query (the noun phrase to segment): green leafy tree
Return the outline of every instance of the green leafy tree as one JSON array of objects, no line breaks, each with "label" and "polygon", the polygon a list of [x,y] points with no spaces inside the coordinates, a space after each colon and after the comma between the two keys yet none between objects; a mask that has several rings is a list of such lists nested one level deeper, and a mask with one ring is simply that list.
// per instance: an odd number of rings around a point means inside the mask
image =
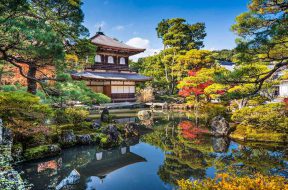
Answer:
[{"label": "green leafy tree", "polygon": [[237,41],[238,45],[236,49],[238,53],[234,59],[238,64],[245,65],[253,64],[262,65],[267,65],[271,64],[273,67],[269,71],[265,71],[256,75],[252,73],[247,80],[240,78],[240,80],[234,80],[238,83],[248,83],[253,84],[257,87],[253,93],[257,93],[262,87],[266,80],[269,80],[273,74],[282,68],[288,65],[288,29],[288,18],[287,14],[288,2],[284,0],[277,1],[271,0],[250,0],[249,11],[241,14],[236,19],[236,24],[232,25],[232,30],[241,37]]},{"label": "green leafy tree", "polygon": [[164,44],[165,48],[170,47],[174,47],[180,49],[180,50],[199,49],[204,46],[203,43],[203,39],[204,39],[206,35],[205,30],[205,25],[204,23],[200,23],[192,24],[186,23],[186,20],[182,18],[174,18],[170,19],[163,19],[158,25],[156,29],[158,37],[162,39]]},{"label": "green leafy tree", "polygon": [[219,50],[213,51],[214,55],[214,58],[217,60],[221,61],[225,61],[232,62],[232,60],[233,56],[237,53],[236,52],[233,48],[233,50],[223,49],[224,50]]},{"label": "green leafy tree", "polygon": [[[0,17],[0,59],[13,65],[18,68],[21,75],[27,79],[28,86],[27,91],[33,94],[36,94],[37,83],[43,86],[43,81],[50,80],[55,80],[55,78],[45,77],[38,78],[36,74],[39,69],[49,65],[56,66],[63,66],[64,52],[68,44],[74,43],[80,36],[88,35],[88,31],[82,24],[83,19],[84,17],[81,8],[82,4],[80,0],[45,0],[41,1],[35,0],[28,1],[22,0],[3,0],[0,4],[0,12],[2,13]],[[29,68],[26,74],[23,69],[23,65]]]},{"label": "green leafy tree", "polygon": [[158,92],[162,92],[162,94],[175,94],[177,82],[182,78],[183,74],[183,70],[181,65],[178,60],[179,56],[184,55],[187,50],[195,49],[194,52],[203,47],[203,40],[206,36],[204,23],[200,23],[192,24],[187,23],[185,19],[179,18],[175,18],[171,19],[165,19],[161,21],[158,25],[156,29],[158,37],[162,39],[164,45],[164,49],[157,55],[156,55],[141,59],[136,63],[134,63],[131,67],[137,70],[141,73],[154,78],[152,86],[158,90]]}]

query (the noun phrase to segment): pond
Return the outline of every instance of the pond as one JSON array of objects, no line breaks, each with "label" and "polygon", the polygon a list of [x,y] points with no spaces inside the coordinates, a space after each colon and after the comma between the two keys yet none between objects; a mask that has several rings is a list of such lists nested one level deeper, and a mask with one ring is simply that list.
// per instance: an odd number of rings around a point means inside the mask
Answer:
[{"label": "pond", "polygon": [[177,189],[177,180],[182,179],[203,179],[208,177],[213,178],[217,173],[228,172],[237,175],[248,175],[257,172],[264,174],[280,175],[288,177],[288,151],[286,146],[282,145],[264,144],[254,143],[246,144],[234,142],[227,138],[217,138],[205,135],[206,129],[202,127],[189,112],[162,112],[153,114],[152,118],[148,120],[140,121],[136,118],[136,114],[130,111],[128,115],[122,114],[119,121],[123,122],[128,121],[138,121],[148,127],[144,134],[138,139],[131,139],[119,147],[107,150],[102,150],[96,146],[80,146],[64,150],[61,156],[26,163],[19,165],[17,169],[22,172],[23,179],[29,184],[33,184],[32,189],[53,189],[75,169],[80,175],[80,181],[73,185],[69,186],[69,189],[106,190],[118,190]]}]

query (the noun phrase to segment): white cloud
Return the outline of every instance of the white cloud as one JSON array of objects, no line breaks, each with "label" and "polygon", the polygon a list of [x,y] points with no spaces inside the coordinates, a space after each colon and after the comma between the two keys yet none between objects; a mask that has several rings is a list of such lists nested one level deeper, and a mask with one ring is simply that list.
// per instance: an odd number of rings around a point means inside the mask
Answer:
[{"label": "white cloud", "polygon": [[121,25],[117,25],[119,26],[116,26],[112,29],[120,31],[125,29],[125,26]]},{"label": "white cloud", "polygon": [[139,37],[135,37],[130,39],[125,43],[128,45],[133,46],[139,48],[148,48],[150,45],[150,41],[148,39],[144,39]]},{"label": "white cloud", "polygon": [[107,25],[105,21],[101,21],[101,22],[96,23],[94,27],[98,30],[101,26],[102,31],[103,29],[106,25]]},{"label": "white cloud", "polygon": [[162,50],[160,49],[152,48],[150,45],[150,41],[147,39],[142,38],[138,37],[134,37],[136,38],[132,38],[127,41],[126,44],[135,47],[140,48],[144,48],[146,49],[145,52],[135,55],[131,57],[130,57],[133,61],[137,61],[140,58],[149,56],[157,54]]}]

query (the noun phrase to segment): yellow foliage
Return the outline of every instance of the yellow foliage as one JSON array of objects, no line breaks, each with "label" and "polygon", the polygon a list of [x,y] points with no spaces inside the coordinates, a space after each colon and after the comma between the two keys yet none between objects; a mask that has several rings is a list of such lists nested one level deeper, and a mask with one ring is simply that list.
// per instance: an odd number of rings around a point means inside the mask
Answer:
[{"label": "yellow foliage", "polygon": [[279,176],[265,176],[260,174],[256,174],[254,177],[248,176],[242,177],[232,176],[226,173],[222,173],[224,174],[218,174],[216,178],[214,179],[206,179],[201,181],[199,180],[193,181],[193,182],[189,180],[179,180],[178,183],[180,190],[288,190],[288,180],[283,177]]},{"label": "yellow foliage", "polygon": [[70,62],[74,63],[77,63],[79,60],[77,55],[73,54],[66,54],[65,57],[66,62],[72,63]]}]

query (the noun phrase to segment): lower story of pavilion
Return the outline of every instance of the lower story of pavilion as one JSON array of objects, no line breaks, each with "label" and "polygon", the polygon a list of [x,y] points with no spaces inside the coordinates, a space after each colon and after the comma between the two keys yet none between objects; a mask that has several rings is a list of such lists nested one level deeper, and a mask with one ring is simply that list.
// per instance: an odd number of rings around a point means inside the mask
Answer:
[{"label": "lower story of pavilion", "polygon": [[151,78],[136,73],[128,72],[130,73],[114,72],[101,72],[87,71],[83,71],[85,72],[74,73],[71,75],[74,80],[81,80],[85,81],[86,85],[91,88],[94,92],[98,93],[102,93],[106,95],[111,98],[112,102],[135,102],[136,98],[135,94],[136,90],[135,87],[137,83],[151,80]]}]

